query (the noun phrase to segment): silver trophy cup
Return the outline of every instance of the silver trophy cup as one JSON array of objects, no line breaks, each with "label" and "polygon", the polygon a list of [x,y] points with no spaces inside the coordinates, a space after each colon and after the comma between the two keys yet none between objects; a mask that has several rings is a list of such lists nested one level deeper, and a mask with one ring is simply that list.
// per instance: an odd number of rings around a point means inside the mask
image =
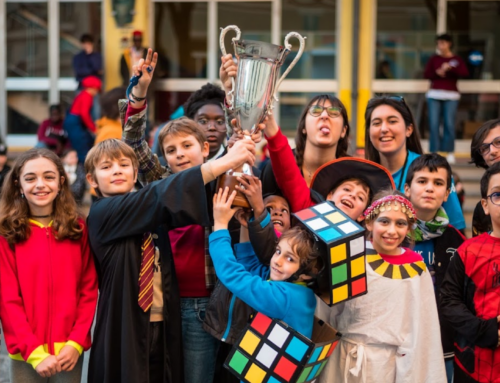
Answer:
[{"label": "silver trophy cup", "polygon": [[[224,40],[226,33],[232,30],[236,32],[236,36],[232,40],[235,53],[238,60],[238,68],[235,82],[233,78],[232,91],[227,95],[231,104],[230,109],[234,111],[238,125],[246,134],[245,138],[250,139],[249,135],[255,131],[256,125],[264,121],[266,115],[271,113],[274,100],[279,101],[276,95],[280,84],[300,58],[304,50],[305,38],[295,32],[291,32],[286,35],[283,46],[258,41],[240,40],[241,32],[237,26],[231,25],[223,29],[220,36],[220,47],[223,55],[226,55]],[[229,185],[230,191],[234,190],[234,186],[238,184],[236,177],[245,174],[252,174],[251,167],[246,163],[242,169],[229,171],[219,179],[219,186],[223,188]],[[287,56],[291,52],[292,46],[288,40],[293,37],[297,38],[300,43],[298,53],[290,65],[278,80],[279,71]],[[233,204],[234,206],[249,207],[248,202],[242,193],[238,193]]]}]

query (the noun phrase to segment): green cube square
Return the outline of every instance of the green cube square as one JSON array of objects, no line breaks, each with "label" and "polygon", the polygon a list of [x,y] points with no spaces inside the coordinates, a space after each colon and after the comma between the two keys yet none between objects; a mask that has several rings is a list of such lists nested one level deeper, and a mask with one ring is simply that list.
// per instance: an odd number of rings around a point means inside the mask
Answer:
[{"label": "green cube square", "polygon": [[305,368],[300,376],[297,381],[297,383],[301,383],[305,381],[306,381],[307,377],[309,374],[312,368],[313,367],[309,367]]},{"label": "green cube square", "polygon": [[332,275],[332,285],[335,285],[339,283],[345,282],[347,279],[347,264],[343,264],[343,265],[338,266],[331,269]]},{"label": "green cube square", "polygon": [[233,355],[229,364],[230,367],[241,375],[243,370],[244,370],[248,362],[248,358],[246,358],[243,354],[238,351],[236,351]]}]

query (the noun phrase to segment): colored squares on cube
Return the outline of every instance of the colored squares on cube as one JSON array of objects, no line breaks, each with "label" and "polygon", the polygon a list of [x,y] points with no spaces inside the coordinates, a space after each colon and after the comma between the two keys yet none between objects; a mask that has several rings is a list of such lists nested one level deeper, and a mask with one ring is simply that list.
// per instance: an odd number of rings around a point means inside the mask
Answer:
[{"label": "colored squares on cube", "polygon": [[287,381],[289,381],[292,377],[295,372],[297,365],[292,362],[285,357],[283,355],[279,361],[277,365],[274,370],[275,373]]},{"label": "colored squares on cube", "polygon": [[327,344],[329,345],[324,346],[322,351],[318,359],[318,360],[322,360],[325,359],[326,356],[331,346],[331,344]]},{"label": "colored squares on cube", "polygon": [[265,343],[257,355],[256,360],[258,361],[268,368],[270,368],[276,358],[277,354],[279,353]]},{"label": "colored squares on cube", "polygon": [[338,226],[338,227],[342,232],[346,234],[350,234],[359,230],[359,229],[356,225],[351,222],[347,222]]},{"label": "colored squares on cube", "polygon": [[245,376],[245,379],[249,381],[251,383],[261,383],[264,379],[266,375],[266,372],[258,366],[256,364],[252,364]]},{"label": "colored squares on cube", "polygon": [[325,242],[330,242],[340,237],[341,235],[340,233],[333,228],[329,228],[327,229],[317,233]]},{"label": "colored squares on cube", "polygon": [[242,353],[237,350],[236,350],[231,359],[229,363],[230,367],[241,375],[247,364],[249,360]]},{"label": "colored squares on cube", "polygon": [[280,381],[271,376],[267,382],[268,383],[281,383]]},{"label": "colored squares on cube", "polygon": [[313,218],[317,216],[315,212],[310,209],[305,209],[294,214],[300,219],[300,220],[305,221],[309,219]]},{"label": "colored squares on cube", "polygon": [[352,278],[365,274],[365,257],[362,256],[351,260],[351,276]]},{"label": "colored squares on cube", "polygon": [[318,359],[321,353],[322,349],[322,347],[317,347],[313,352],[308,362],[309,363],[313,363],[317,362]]},{"label": "colored squares on cube", "polygon": [[334,304],[337,303],[347,300],[349,296],[348,291],[348,287],[347,285],[343,285],[341,286],[333,289],[332,292],[332,299]]},{"label": "colored squares on cube", "polygon": [[333,352],[335,348],[338,343],[338,340],[333,343],[332,344],[326,356],[328,359],[330,356]]},{"label": "colored squares on cube", "polygon": [[347,264],[343,264],[332,268],[331,271],[332,276],[331,277],[332,285],[335,285],[346,281],[348,276],[347,273]]},{"label": "colored squares on cube", "polygon": [[306,223],[313,231],[317,231],[324,228],[328,227],[329,225],[326,221],[321,218],[317,218],[312,220],[306,222]]},{"label": "colored squares on cube", "polygon": [[334,224],[337,224],[341,222],[346,221],[346,218],[339,212],[335,212],[325,216],[325,218]]},{"label": "colored squares on cube", "polygon": [[297,381],[297,383],[301,383],[305,382],[310,373],[312,369],[312,367],[306,367],[303,371],[299,377]]},{"label": "colored squares on cube", "polygon": [[286,349],[286,352],[295,359],[300,362],[309,348],[309,345],[306,344],[300,340],[296,337],[294,337]]},{"label": "colored squares on cube", "polygon": [[313,379],[313,378],[318,375],[315,374],[317,374],[319,369],[321,366],[321,364],[318,364],[314,366],[311,371],[308,377],[309,380]]},{"label": "colored squares on cube", "polygon": [[280,348],[281,348],[287,339],[289,335],[289,332],[278,324],[275,324],[273,329],[269,335],[268,339],[273,343]]},{"label": "colored squares on cube", "polygon": [[345,260],[347,256],[346,248],[346,244],[344,243],[337,246],[330,248],[331,265]]},{"label": "colored squares on cube", "polygon": [[350,246],[350,253],[351,257],[359,254],[364,252],[365,250],[365,240],[363,236],[362,236],[355,239],[351,240],[349,244]]},{"label": "colored squares on cube", "polygon": [[240,347],[250,355],[254,355],[253,354],[258,345],[260,341],[260,339],[254,334],[250,331],[248,330],[240,343]]},{"label": "colored squares on cube", "polygon": [[260,313],[257,313],[255,317],[252,321],[251,326],[255,330],[262,335],[264,335],[271,324],[272,323],[272,319]]},{"label": "colored squares on cube", "polygon": [[323,203],[313,207],[317,212],[324,215],[325,214],[330,212],[335,211],[335,208],[331,205],[328,203]]},{"label": "colored squares on cube", "polygon": [[352,290],[352,295],[355,296],[360,295],[366,292],[367,291],[366,282],[366,278],[364,277],[362,278],[352,282],[351,286]]}]

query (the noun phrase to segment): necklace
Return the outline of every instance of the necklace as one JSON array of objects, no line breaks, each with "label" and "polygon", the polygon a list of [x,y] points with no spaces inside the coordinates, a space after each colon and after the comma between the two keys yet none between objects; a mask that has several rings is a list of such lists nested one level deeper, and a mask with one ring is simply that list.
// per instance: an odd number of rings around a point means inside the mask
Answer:
[{"label": "necklace", "polygon": [[32,218],[48,218],[52,216],[52,214],[48,214],[50,215],[31,215]]}]

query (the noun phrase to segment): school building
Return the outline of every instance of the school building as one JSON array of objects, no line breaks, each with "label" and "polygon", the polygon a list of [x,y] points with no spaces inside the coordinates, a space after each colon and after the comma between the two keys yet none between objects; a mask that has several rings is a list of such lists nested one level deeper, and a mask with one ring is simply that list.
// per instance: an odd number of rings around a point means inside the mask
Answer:
[{"label": "school building", "polygon": [[[131,34],[136,29],[144,32],[144,45],[152,47],[160,53],[161,69],[156,72],[155,102],[150,103],[151,121],[166,121],[174,110],[186,100],[190,93],[208,82],[217,81],[220,59],[219,38],[220,28],[232,24],[241,28],[243,39],[260,40],[282,45],[287,32],[295,31],[307,37],[305,53],[280,88],[280,100],[274,112],[282,128],[292,134],[304,105],[314,95],[320,93],[335,93],[345,105],[350,116],[356,145],[362,148],[364,140],[364,109],[369,98],[376,93],[391,93],[403,96],[414,113],[421,131],[427,132],[425,93],[429,82],[423,78],[423,70],[428,59],[435,51],[435,35],[446,31],[454,37],[454,51],[466,61],[471,77],[458,83],[462,94],[457,117],[457,137],[468,139],[482,122],[499,116],[500,73],[500,1],[470,0],[214,0],[0,0],[0,133],[11,147],[26,148],[35,144],[37,125],[47,117],[49,104],[60,103],[67,109],[75,94],[76,85],[72,69],[72,57],[80,51],[79,37],[84,33],[92,33],[104,58],[105,90],[121,84],[119,62],[123,49],[131,43]],[[284,63],[285,68],[297,53],[298,42],[292,39],[293,50]],[[231,32],[226,38],[226,48],[231,51]]]}]

